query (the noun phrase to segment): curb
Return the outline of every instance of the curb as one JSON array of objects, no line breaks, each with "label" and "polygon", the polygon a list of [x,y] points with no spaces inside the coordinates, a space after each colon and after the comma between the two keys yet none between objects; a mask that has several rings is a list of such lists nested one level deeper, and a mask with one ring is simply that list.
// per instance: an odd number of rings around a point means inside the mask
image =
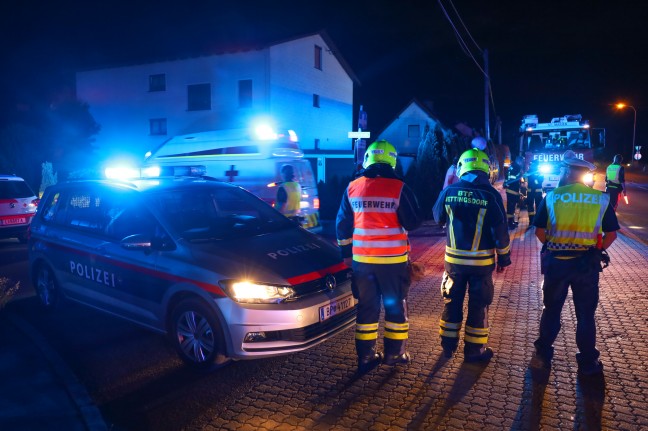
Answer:
[{"label": "curb", "polygon": [[65,389],[77,408],[78,414],[85,426],[90,431],[106,431],[108,428],[99,410],[90,397],[84,387],[68,367],[60,356],[50,346],[39,332],[23,319],[11,313],[6,313],[5,317],[17,329],[25,334],[34,344],[43,355],[53,371],[61,380]]}]

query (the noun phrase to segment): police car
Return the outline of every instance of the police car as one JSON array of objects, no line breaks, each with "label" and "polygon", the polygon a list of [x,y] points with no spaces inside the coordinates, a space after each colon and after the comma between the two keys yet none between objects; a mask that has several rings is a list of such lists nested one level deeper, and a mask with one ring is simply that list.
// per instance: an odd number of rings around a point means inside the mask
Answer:
[{"label": "police car", "polygon": [[355,323],[356,302],[351,293],[351,270],[342,263],[338,247],[299,226],[244,189],[208,178],[177,177],[144,179],[131,181],[91,180],[58,184],[47,188],[32,223],[29,244],[30,273],[40,301],[45,307],[54,308],[64,297],[167,334],[182,359],[190,365],[203,368],[237,359],[260,358],[296,352],[309,348],[350,327]]}]

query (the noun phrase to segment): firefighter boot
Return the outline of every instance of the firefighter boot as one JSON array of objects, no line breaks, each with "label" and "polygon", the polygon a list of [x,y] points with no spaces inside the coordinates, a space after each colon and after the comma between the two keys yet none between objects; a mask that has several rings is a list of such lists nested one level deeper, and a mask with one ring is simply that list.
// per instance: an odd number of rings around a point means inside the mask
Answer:
[{"label": "firefighter boot", "polygon": [[387,338],[386,337],[384,341],[385,345],[385,357],[383,361],[385,365],[393,366],[401,364],[408,364],[411,359],[409,353],[405,349],[405,340],[398,340]]},{"label": "firefighter boot", "polygon": [[376,340],[355,340],[356,350],[358,357],[358,367],[357,374],[365,374],[375,368],[382,362],[383,358],[382,352],[376,352]]},{"label": "firefighter boot", "polygon": [[489,362],[494,354],[493,350],[483,344],[479,344],[466,342],[464,350],[464,362],[468,363],[483,362]]}]

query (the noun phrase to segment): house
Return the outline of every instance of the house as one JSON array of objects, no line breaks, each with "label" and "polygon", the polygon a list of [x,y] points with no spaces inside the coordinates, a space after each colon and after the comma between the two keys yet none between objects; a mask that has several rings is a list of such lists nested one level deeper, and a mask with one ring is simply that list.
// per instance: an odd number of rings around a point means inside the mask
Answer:
[{"label": "house", "polygon": [[414,98],[379,135],[378,139],[383,139],[387,140],[394,145],[399,155],[399,161],[402,165],[405,173],[417,155],[419,145],[424,136],[427,125],[433,131],[437,126],[441,129],[446,139],[450,140],[454,134],[450,128],[445,127],[435,115],[421,103]]},{"label": "house", "polygon": [[351,142],[347,135],[353,124],[353,86],[358,80],[324,31],[314,34],[249,49],[177,60],[78,72],[76,78],[77,99],[88,103],[92,115],[102,128],[96,140],[97,151],[105,158],[125,155],[138,162],[142,160],[145,154],[175,135],[222,129],[251,127],[257,121],[267,121],[281,128],[294,130],[298,135],[301,147],[307,154],[319,179],[325,179],[327,159],[352,159]]}]

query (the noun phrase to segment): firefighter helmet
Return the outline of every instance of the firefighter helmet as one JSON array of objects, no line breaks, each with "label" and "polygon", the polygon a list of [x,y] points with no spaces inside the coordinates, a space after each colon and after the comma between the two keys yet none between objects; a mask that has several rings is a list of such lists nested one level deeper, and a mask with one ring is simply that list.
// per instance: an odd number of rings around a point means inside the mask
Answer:
[{"label": "firefighter helmet", "polygon": [[371,165],[378,163],[384,163],[389,164],[392,168],[396,168],[397,154],[396,150],[392,144],[385,140],[380,140],[371,144],[367,149],[364,156],[363,168],[367,168]]},{"label": "firefighter helmet", "polygon": [[467,172],[475,170],[479,170],[489,174],[490,172],[490,161],[488,155],[484,152],[476,148],[471,149],[466,151],[461,155],[457,166],[460,177]]}]

